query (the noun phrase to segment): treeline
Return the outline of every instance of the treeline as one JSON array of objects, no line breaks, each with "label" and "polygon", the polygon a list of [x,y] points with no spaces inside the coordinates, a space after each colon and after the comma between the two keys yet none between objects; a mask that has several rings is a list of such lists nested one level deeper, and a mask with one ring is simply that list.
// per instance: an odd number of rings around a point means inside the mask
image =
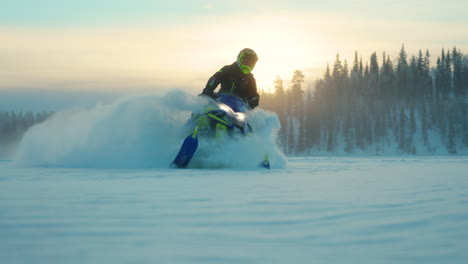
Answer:
[{"label": "treeline", "polygon": [[30,112],[26,112],[0,111],[0,158],[8,158],[14,148],[21,140],[24,134],[30,127],[34,125],[43,122],[53,113],[47,112],[36,113]]},{"label": "treeline", "polygon": [[282,127],[280,132],[279,141],[287,154],[330,153],[349,153],[360,152],[378,154],[395,152],[407,154],[428,153],[447,153],[454,154],[468,147],[468,57],[455,47],[451,51],[442,50],[435,67],[431,67],[429,52],[419,51],[419,55],[408,57],[403,45],[397,59],[394,61],[384,53],[380,56],[374,52],[365,64],[356,51],[352,65],[342,62],[338,54],[332,66],[328,65],[323,77],[317,80],[314,87],[303,89],[304,75],[298,70],[294,72],[289,89],[285,89],[283,81],[279,76],[275,81],[274,92],[262,94],[262,107],[278,113]]}]

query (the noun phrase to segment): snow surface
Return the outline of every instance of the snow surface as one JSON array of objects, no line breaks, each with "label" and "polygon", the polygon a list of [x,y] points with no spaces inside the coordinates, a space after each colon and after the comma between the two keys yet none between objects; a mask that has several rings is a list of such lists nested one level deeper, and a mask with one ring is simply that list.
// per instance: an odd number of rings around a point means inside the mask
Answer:
[{"label": "snow surface", "polygon": [[23,167],[12,161],[0,161],[0,263],[260,263],[468,263],[468,157],[430,157],[312,158],[290,158],[286,167],[269,170],[253,169],[187,169],[151,168],[147,169],[43,167]]}]

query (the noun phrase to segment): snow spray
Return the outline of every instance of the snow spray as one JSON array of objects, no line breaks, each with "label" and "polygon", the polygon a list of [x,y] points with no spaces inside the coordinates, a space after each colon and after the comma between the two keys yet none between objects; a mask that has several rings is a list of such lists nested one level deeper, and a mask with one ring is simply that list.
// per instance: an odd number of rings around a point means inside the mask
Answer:
[{"label": "snow spray", "polygon": [[[122,98],[110,104],[99,104],[90,109],[74,109],[56,113],[46,121],[30,128],[25,135],[19,146],[15,160],[19,165],[28,166],[118,168],[168,168],[186,135],[184,127],[192,112],[200,112],[206,102],[205,98],[194,96],[182,91],[173,91],[163,95],[152,94]],[[277,114],[259,109],[248,113],[249,120],[256,133],[252,135],[230,139],[220,145],[207,140],[200,140],[200,150],[195,155],[193,162],[189,167],[196,168],[255,168],[267,152],[273,168],[285,167],[286,159],[277,146],[276,139],[280,126]]]}]

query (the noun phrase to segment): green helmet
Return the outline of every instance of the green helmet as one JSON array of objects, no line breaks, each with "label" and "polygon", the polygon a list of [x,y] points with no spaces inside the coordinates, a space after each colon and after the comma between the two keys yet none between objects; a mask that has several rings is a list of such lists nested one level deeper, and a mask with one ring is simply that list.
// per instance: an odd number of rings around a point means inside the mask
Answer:
[{"label": "green helmet", "polygon": [[256,53],[252,49],[246,48],[242,50],[241,50],[237,58],[237,64],[240,70],[245,74],[249,74],[253,69],[258,59],[258,57]]}]

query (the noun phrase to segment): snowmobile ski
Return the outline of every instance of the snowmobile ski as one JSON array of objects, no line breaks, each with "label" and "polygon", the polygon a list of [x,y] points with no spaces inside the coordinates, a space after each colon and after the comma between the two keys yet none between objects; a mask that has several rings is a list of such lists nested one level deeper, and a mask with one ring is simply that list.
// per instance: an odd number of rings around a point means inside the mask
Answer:
[{"label": "snowmobile ski", "polygon": [[269,153],[266,153],[264,159],[259,165],[259,167],[269,169],[271,168],[270,165],[268,154]]},{"label": "snowmobile ski", "polygon": [[172,163],[172,166],[174,166],[178,168],[183,168],[187,167],[198,147],[198,127],[195,127],[194,131],[185,139],[177,155]]}]

